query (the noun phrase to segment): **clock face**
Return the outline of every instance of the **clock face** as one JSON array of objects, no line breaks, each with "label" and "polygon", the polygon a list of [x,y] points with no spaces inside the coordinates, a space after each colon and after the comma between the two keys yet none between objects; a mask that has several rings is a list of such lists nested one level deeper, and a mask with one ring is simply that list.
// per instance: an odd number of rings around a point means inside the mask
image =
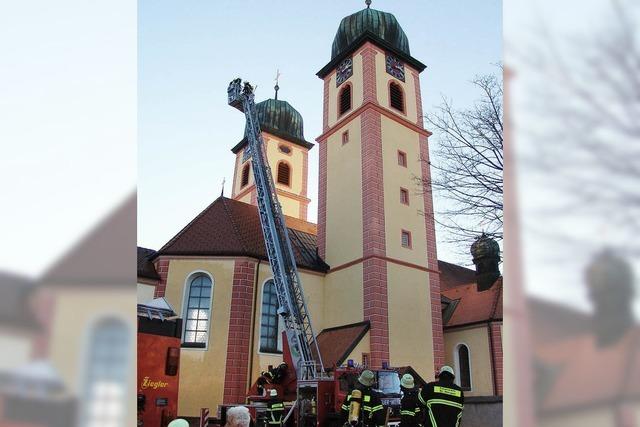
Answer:
[{"label": "clock face", "polygon": [[387,54],[386,59],[386,71],[391,75],[401,81],[405,82],[405,74],[404,63],[395,57]]},{"label": "clock face", "polygon": [[351,77],[353,73],[353,63],[352,58],[347,58],[337,67],[336,82],[336,87],[340,86],[343,83]]}]

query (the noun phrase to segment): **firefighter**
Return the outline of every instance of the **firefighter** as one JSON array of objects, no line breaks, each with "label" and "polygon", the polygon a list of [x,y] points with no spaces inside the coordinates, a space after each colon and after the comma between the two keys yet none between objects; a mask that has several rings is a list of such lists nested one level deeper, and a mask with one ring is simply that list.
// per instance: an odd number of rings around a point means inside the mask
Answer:
[{"label": "firefighter", "polygon": [[426,425],[433,427],[458,427],[460,423],[462,415],[464,402],[464,394],[460,387],[454,383],[455,375],[452,368],[445,365],[440,369],[437,381],[429,383],[420,391],[418,397],[426,412]]},{"label": "firefighter", "polygon": [[271,427],[279,427],[283,426],[284,410],[284,404],[282,400],[278,396],[277,390],[271,389],[269,393],[270,398],[267,404],[267,417],[268,415],[267,425]]},{"label": "firefighter", "polygon": [[415,386],[413,375],[407,373],[402,376],[401,381],[401,389],[402,393],[401,406],[401,418],[400,427],[419,427],[421,424],[421,411],[418,396],[419,391]]},{"label": "firefighter", "polygon": [[267,384],[278,384],[283,380],[286,375],[288,366],[283,362],[275,368],[271,368],[266,371],[262,371],[260,376],[257,381],[257,390],[260,395],[264,395],[265,390],[264,387]]},{"label": "firefighter", "polygon": [[[369,427],[382,427],[385,423],[385,419],[384,408],[378,395],[373,389],[375,380],[375,376],[373,372],[369,370],[364,370],[358,378],[358,383],[352,391],[346,396],[341,408],[342,418],[346,425]],[[355,389],[359,392],[354,396]],[[358,393],[362,396],[357,397]],[[357,413],[353,414],[356,409]]]}]

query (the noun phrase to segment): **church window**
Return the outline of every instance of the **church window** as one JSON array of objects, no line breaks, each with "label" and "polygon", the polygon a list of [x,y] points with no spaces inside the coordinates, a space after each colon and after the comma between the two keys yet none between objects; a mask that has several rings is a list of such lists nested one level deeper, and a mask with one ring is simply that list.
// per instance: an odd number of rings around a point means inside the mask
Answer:
[{"label": "church window", "polygon": [[407,167],[407,156],[405,152],[398,150],[398,163],[400,166]]},{"label": "church window", "polygon": [[241,187],[245,187],[248,184],[249,180],[250,165],[248,163],[246,164],[245,164],[242,170],[241,183]]},{"label": "church window", "polygon": [[401,233],[401,242],[402,246],[406,248],[410,248],[412,247],[411,234],[410,232],[406,230],[402,230]]},{"label": "church window", "polygon": [[274,281],[269,279],[263,286],[262,305],[261,324],[260,347],[261,352],[273,353],[279,351],[278,345],[279,331],[279,317],[277,313],[278,305],[278,301]]},{"label": "church window", "polygon": [[183,316],[185,323],[183,347],[205,348],[207,343],[211,308],[212,288],[212,280],[207,274],[197,273],[188,279],[188,284],[187,297],[185,303],[185,310],[186,316]]},{"label": "church window", "polygon": [[456,374],[458,384],[463,390],[467,391],[471,390],[471,383],[470,354],[468,346],[464,344],[460,344],[456,347],[455,356],[457,375]]},{"label": "church window", "polygon": [[285,154],[290,155],[291,153],[291,149],[289,146],[282,144],[280,144],[278,148],[279,148],[279,151]]},{"label": "church window", "polygon": [[288,164],[284,162],[280,162],[278,165],[277,170],[277,183],[285,185],[290,186],[291,171],[289,166]]},{"label": "church window", "polygon": [[126,398],[128,388],[130,359],[129,355],[132,344],[130,338],[131,334],[128,326],[123,320],[113,317],[107,317],[101,319],[93,326],[87,347],[88,351],[87,370],[85,374],[84,399],[82,407],[79,412],[82,420],[81,425],[90,426],[118,426],[125,425],[124,414],[128,402]]},{"label": "church window", "polygon": [[402,89],[400,85],[394,82],[390,82],[389,89],[390,103],[391,107],[399,111],[404,113],[404,94]]},{"label": "church window", "polygon": [[409,193],[407,189],[403,188],[401,188],[400,191],[400,201],[402,204],[409,205]]},{"label": "church window", "polygon": [[339,97],[339,116],[343,115],[351,109],[352,100],[351,91],[351,85],[347,84],[341,91]]},{"label": "church window", "polygon": [[344,145],[348,143],[349,141],[349,133],[350,132],[346,131],[342,133],[342,145]]}]

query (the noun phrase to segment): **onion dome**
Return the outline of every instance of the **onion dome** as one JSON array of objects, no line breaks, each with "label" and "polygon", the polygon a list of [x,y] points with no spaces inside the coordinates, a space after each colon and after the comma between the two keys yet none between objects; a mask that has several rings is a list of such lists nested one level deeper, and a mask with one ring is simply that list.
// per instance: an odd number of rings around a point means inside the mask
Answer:
[{"label": "onion dome", "polygon": [[480,237],[478,237],[472,245],[470,251],[473,257],[474,261],[478,259],[490,257],[495,257],[499,259],[500,253],[500,248],[497,242],[493,239],[483,233]]},{"label": "onion dome", "polygon": [[610,250],[605,250],[597,255],[587,268],[586,274],[586,278],[591,294],[615,290],[618,291],[625,289],[632,290],[634,281],[633,272],[629,263]]},{"label": "onion dome", "polygon": [[[268,99],[256,104],[256,110],[261,130],[269,133],[275,136],[309,149],[314,145],[304,139],[303,124],[303,120],[300,113],[286,101],[274,99]],[[245,138],[232,149],[232,153],[237,153],[246,143],[246,130],[245,133]]]},{"label": "onion dome", "polygon": [[349,50],[353,42],[368,32],[373,36],[406,55],[410,55],[409,43],[406,35],[394,15],[390,13],[380,11],[373,9],[367,8],[342,19],[333,42],[331,59],[338,57],[347,50]]},{"label": "onion dome", "polygon": [[499,268],[500,256],[500,247],[496,241],[483,233],[482,235],[477,238],[471,246],[471,252],[476,269],[476,278],[477,288],[479,292],[490,289],[501,275]]},{"label": "onion dome", "polygon": [[410,51],[408,37],[393,14],[373,9],[368,7],[353,14],[343,18],[340,23],[332,44],[331,61],[316,74],[322,79],[337,67],[339,63],[345,59],[368,40],[402,61],[410,65],[419,72],[423,71],[426,67],[423,63],[412,57]]}]

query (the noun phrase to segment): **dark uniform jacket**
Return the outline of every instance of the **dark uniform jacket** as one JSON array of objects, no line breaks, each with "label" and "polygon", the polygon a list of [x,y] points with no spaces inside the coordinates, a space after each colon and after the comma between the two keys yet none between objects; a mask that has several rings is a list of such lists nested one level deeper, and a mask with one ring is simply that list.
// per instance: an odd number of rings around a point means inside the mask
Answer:
[{"label": "dark uniform jacket", "polygon": [[433,427],[458,427],[462,416],[464,401],[464,394],[460,387],[450,381],[439,381],[429,383],[419,392],[419,401],[424,406],[426,414],[426,425]]},{"label": "dark uniform jacket", "polygon": [[269,426],[282,426],[282,421],[284,417],[284,405],[282,401],[278,399],[272,399],[268,401],[267,408],[267,420]]},{"label": "dark uniform jacket", "polygon": [[[377,427],[384,426],[385,422],[385,417],[384,408],[378,395],[375,391],[368,387],[357,388],[362,392],[362,399],[359,420],[363,426],[370,427]],[[348,420],[349,408],[352,397],[352,390],[345,398],[341,410],[344,423]]]},{"label": "dark uniform jacket", "polygon": [[417,388],[411,389],[403,389],[403,396],[401,400],[401,409],[400,413],[401,417],[400,427],[418,427],[421,422],[421,410],[418,395],[419,391]]}]

